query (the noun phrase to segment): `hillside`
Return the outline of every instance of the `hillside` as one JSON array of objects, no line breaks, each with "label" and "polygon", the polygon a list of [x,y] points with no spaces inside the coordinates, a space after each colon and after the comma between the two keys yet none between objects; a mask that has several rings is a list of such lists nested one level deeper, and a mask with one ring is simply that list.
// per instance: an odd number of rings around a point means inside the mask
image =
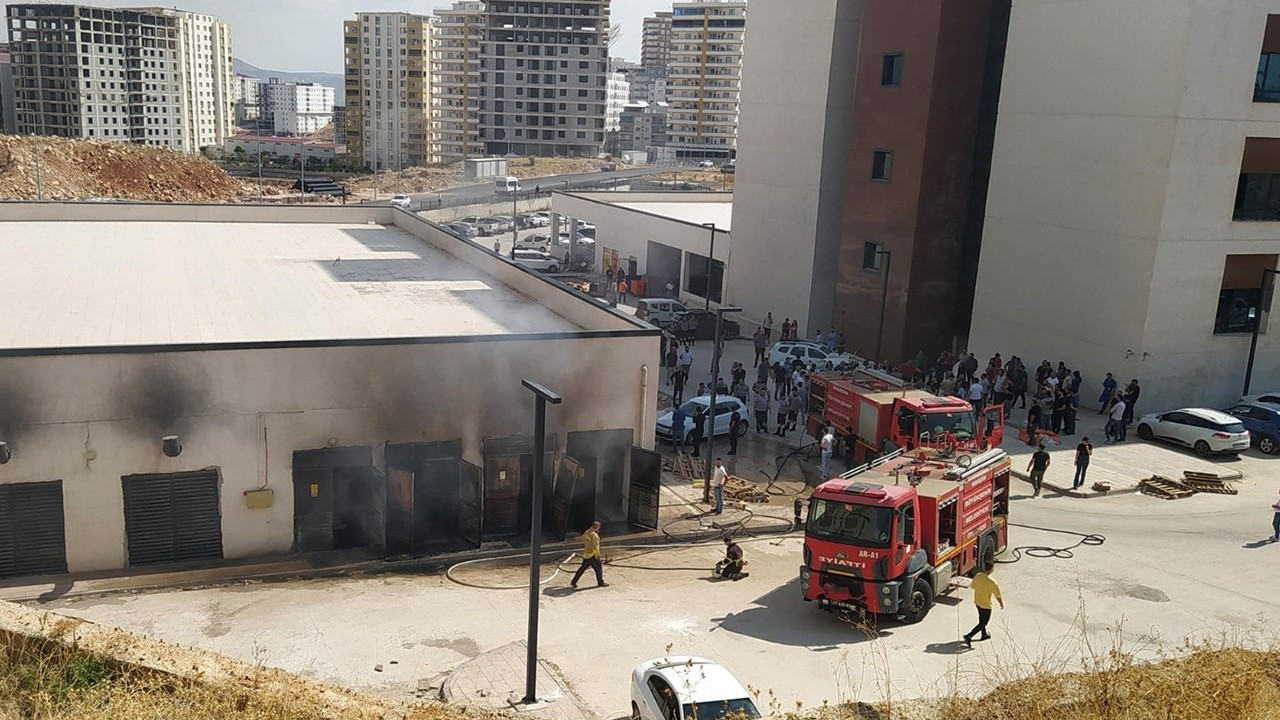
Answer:
[{"label": "hillside", "polygon": [[120,143],[59,138],[0,135],[0,200],[37,199],[37,176],[46,200],[80,200],[104,198],[168,202],[231,202],[248,192],[241,183],[203,157],[187,155],[172,151]]}]

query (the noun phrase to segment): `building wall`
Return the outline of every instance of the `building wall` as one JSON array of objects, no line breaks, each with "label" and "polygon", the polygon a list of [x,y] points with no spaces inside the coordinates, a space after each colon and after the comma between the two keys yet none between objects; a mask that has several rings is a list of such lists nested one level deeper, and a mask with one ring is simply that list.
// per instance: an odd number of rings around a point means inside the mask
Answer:
[{"label": "building wall", "polygon": [[[936,0],[914,3],[909,11],[890,0],[874,0],[866,4],[856,83],[855,114],[846,175],[844,230],[842,235],[834,323],[860,355],[872,357],[880,347],[880,360],[897,363],[921,350],[932,356],[954,344],[954,307],[959,295],[962,236],[968,208],[969,185],[987,49],[990,0],[953,3]],[[878,336],[885,279],[884,269],[864,269],[867,242],[892,253],[882,347]],[[903,55],[901,82],[894,87],[881,84],[884,56],[896,53]],[[873,154],[878,151],[893,153],[888,180],[872,178]]]},{"label": "building wall", "polygon": [[[1280,252],[1275,223],[1231,221],[1245,137],[1277,137],[1280,106],[1251,102],[1267,15],[1280,10],[1273,1],[1131,0],[1122,3],[1086,2],[1067,5],[1014,1],[971,341],[979,354],[997,351],[1062,360],[1082,371],[1091,396],[1105,372],[1142,379],[1144,404],[1151,409],[1191,403],[1221,405],[1240,395],[1249,336],[1213,335],[1213,322],[1227,254]],[[1280,343],[1270,331],[1260,339],[1254,391],[1280,384]],[[1028,272],[1029,267],[1061,269],[1059,273]]]},{"label": "building wall", "polygon": [[434,162],[452,162],[480,155],[484,151],[479,139],[479,100],[482,89],[480,81],[480,50],[484,32],[484,4],[474,0],[461,0],[449,8],[436,10],[432,36],[431,70],[433,89],[431,127],[431,153]]},{"label": "building wall", "polygon": [[231,134],[234,123],[234,75],[232,59],[231,27],[214,16],[180,11],[171,11],[178,16],[178,67],[181,74],[182,117],[185,142],[184,151],[197,152],[206,147],[219,145]]},{"label": "building wall", "polygon": [[327,126],[333,120],[335,92],[333,88],[307,83],[281,82],[275,79],[261,87],[264,115],[271,120],[274,134],[282,136],[300,136],[312,134]]},{"label": "building wall", "polygon": [[862,0],[806,0],[790,3],[761,3],[753,5],[745,63],[734,200],[735,255],[732,266],[736,284],[751,290],[735,294],[734,301],[744,307],[744,320],[759,322],[771,311],[778,323],[785,317],[798,319],[800,331],[808,335],[831,324],[844,199],[843,193],[862,14]]},{"label": "building wall", "polygon": [[617,132],[619,128],[619,120],[624,105],[628,102],[629,92],[629,84],[626,79],[626,74],[621,72],[612,72],[608,78],[607,91],[607,100],[605,124],[605,132]]},{"label": "building wall", "polygon": [[747,12],[746,2],[742,0],[701,0],[697,2],[677,2],[673,7],[671,56],[670,129],[669,146],[675,148],[678,156],[693,158],[709,157],[726,159],[733,156],[736,144]]},{"label": "building wall", "polygon": [[345,105],[347,141],[353,155],[361,157],[369,167],[377,170],[426,164],[430,159],[429,119],[431,104],[430,56],[431,52],[431,25],[428,16],[405,13],[360,13],[356,19],[344,22]]},{"label": "building wall", "polygon": [[15,101],[14,98],[12,68],[7,44],[0,44],[0,132],[12,134],[17,132]]},{"label": "building wall", "polygon": [[669,66],[671,58],[672,24],[672,13],[668,11],[660,11],[643,20],[642,31],[641,66],[649,69],[664,68]]}]

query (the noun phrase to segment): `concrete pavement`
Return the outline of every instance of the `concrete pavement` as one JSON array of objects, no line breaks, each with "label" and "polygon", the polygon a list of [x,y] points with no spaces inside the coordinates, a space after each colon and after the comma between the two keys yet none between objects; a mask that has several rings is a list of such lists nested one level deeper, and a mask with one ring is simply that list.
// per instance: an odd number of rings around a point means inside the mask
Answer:
[{"label": "concrete pavement", "polygon": [[545,662],[539,662],[535,687],[538,702],[530,705],[522,704],[526,684],[527,646],[523,640],[504,645],[465,661],[445,675],[440,689],[440,699],[447,703],[477,709],[497,711],[511,711],[514,705],[523,716],[548,720],[590,720],[596,716],[578,699],[561,678],[559,672]]}]

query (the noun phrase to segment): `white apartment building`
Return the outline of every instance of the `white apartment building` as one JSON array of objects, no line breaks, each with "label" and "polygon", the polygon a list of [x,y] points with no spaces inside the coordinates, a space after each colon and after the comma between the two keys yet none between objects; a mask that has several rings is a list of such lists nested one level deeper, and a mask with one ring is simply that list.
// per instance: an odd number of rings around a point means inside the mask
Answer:
[{"label": "white apartment building", "polygon": [[262,79],[236,74],[234,83],[233,100],[235,104],[237,122],[257,121],[261,116]]},{"label": "white apartment building", "polygon": [[670,142],[678,157],[728,159],[735,153],[747,5],[746,0],[701,0],[694,2],[678,2],[673,5],[671,52]]},{"label": "white apartment building", "polygon": [[664,10],[644,19],[642,29],[641,66],[647,69],[661,69],[669,66],[671,58],[672,32],[672,12]]},{"label": "white apartment building", "polygon": [[429,16],[386,11],[382,13],[360,13],[356,19],[344,21],[346,137],[350,153],[363,159],[370,168],[377,170],[427,164],[430,160],[429,119],[431,107],[431,79],[429,70],[432,28]]},{"label": "white apartment building", "polygon": [[432,107],[430,122],[431,155],[434,162],[452,162],[484,154],[479,138],[479,105],[481,93],[480,48],[483,38],[484,4],[478,0],[462,0],[447,8],[437,10],[434,15],[431,47]]},{"label": "white apartment building", "polygon": [[669,68],[643,68],[628,73],[629,91],[628,102],[633,103],[644,102],[648,103],[669,102],[670,93]]},{"label": "white apartment building", "polygon": [[263,114],[270,121],[275,136],[306,136],[321,130],[333,121],[334,113],[335,90],[329,87],[308,83],[287,82],[272,77],[269,82],[261,86]]},{"label": "white apartment building", "polygon": [[1137,377],[1144,388],[1137,413],[1194,404],[1220,408],[1241,395],[1254,320],[1260,321],[1252,393],[1280,388],[1280,328],[1271,327],[1261,283],[1273,288],[1280,244],[1280,8],[1276,0],[1083,0],[1066,4],[1015,0],[1013,5],[969,347],[982,356],[1014,353],[1032,362],[1047,358],[1081,370],[1093,398],[1107,371],[1122,383]]},{"label": "white apartment building", "polygon": [[623,108],[629,101],[629,93],[630,85],[624,72],[614,72],[609,75],[607,82],[607,98],[605,124],[605,132],[615,132],[619,130],[619,121]]},{"label": "white apartment building", "polygon": [[192,152],[221,143],[232,129],[233,83],[230,28],[213,16],[160,8],[110,9],[64,4],[16,4],[6,8],[11,47],[16,125],[18,133],[90,138],[150,145]]}]

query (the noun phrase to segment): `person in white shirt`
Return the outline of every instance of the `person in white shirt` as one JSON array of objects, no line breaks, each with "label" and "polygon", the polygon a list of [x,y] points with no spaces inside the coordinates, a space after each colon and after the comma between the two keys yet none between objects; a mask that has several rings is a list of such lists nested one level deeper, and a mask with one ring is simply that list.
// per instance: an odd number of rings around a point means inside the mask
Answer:
[{"label": "person in white shirt", "polygon": [[679,357],[679,363],[687,378],[689,377],[693,360],[692,354],[687,344]]},{"label": "person in white shirt", "polygon": [[1123,399],[1117,399],[1112,406],[1105,429],[1107,439],[1106,443],[1114,443],[1123,440],[1123,418],[1126,405]]},{"label": "person in white shirt", "polygon": [[829,467],[834,448],[835,438],[832,430],[829,426],[825,431],[820,441],[821,457],[820,471],[825,481],[829,472]]},{"label": "person in white shirt", "polygon": [[728,475],[727,471],[723,465],[721,458],[717,457],[715,461],[712,476],[712,482],[715,493],[715,507],[714,514],[722,514],[723,509],[724,493]]}]

